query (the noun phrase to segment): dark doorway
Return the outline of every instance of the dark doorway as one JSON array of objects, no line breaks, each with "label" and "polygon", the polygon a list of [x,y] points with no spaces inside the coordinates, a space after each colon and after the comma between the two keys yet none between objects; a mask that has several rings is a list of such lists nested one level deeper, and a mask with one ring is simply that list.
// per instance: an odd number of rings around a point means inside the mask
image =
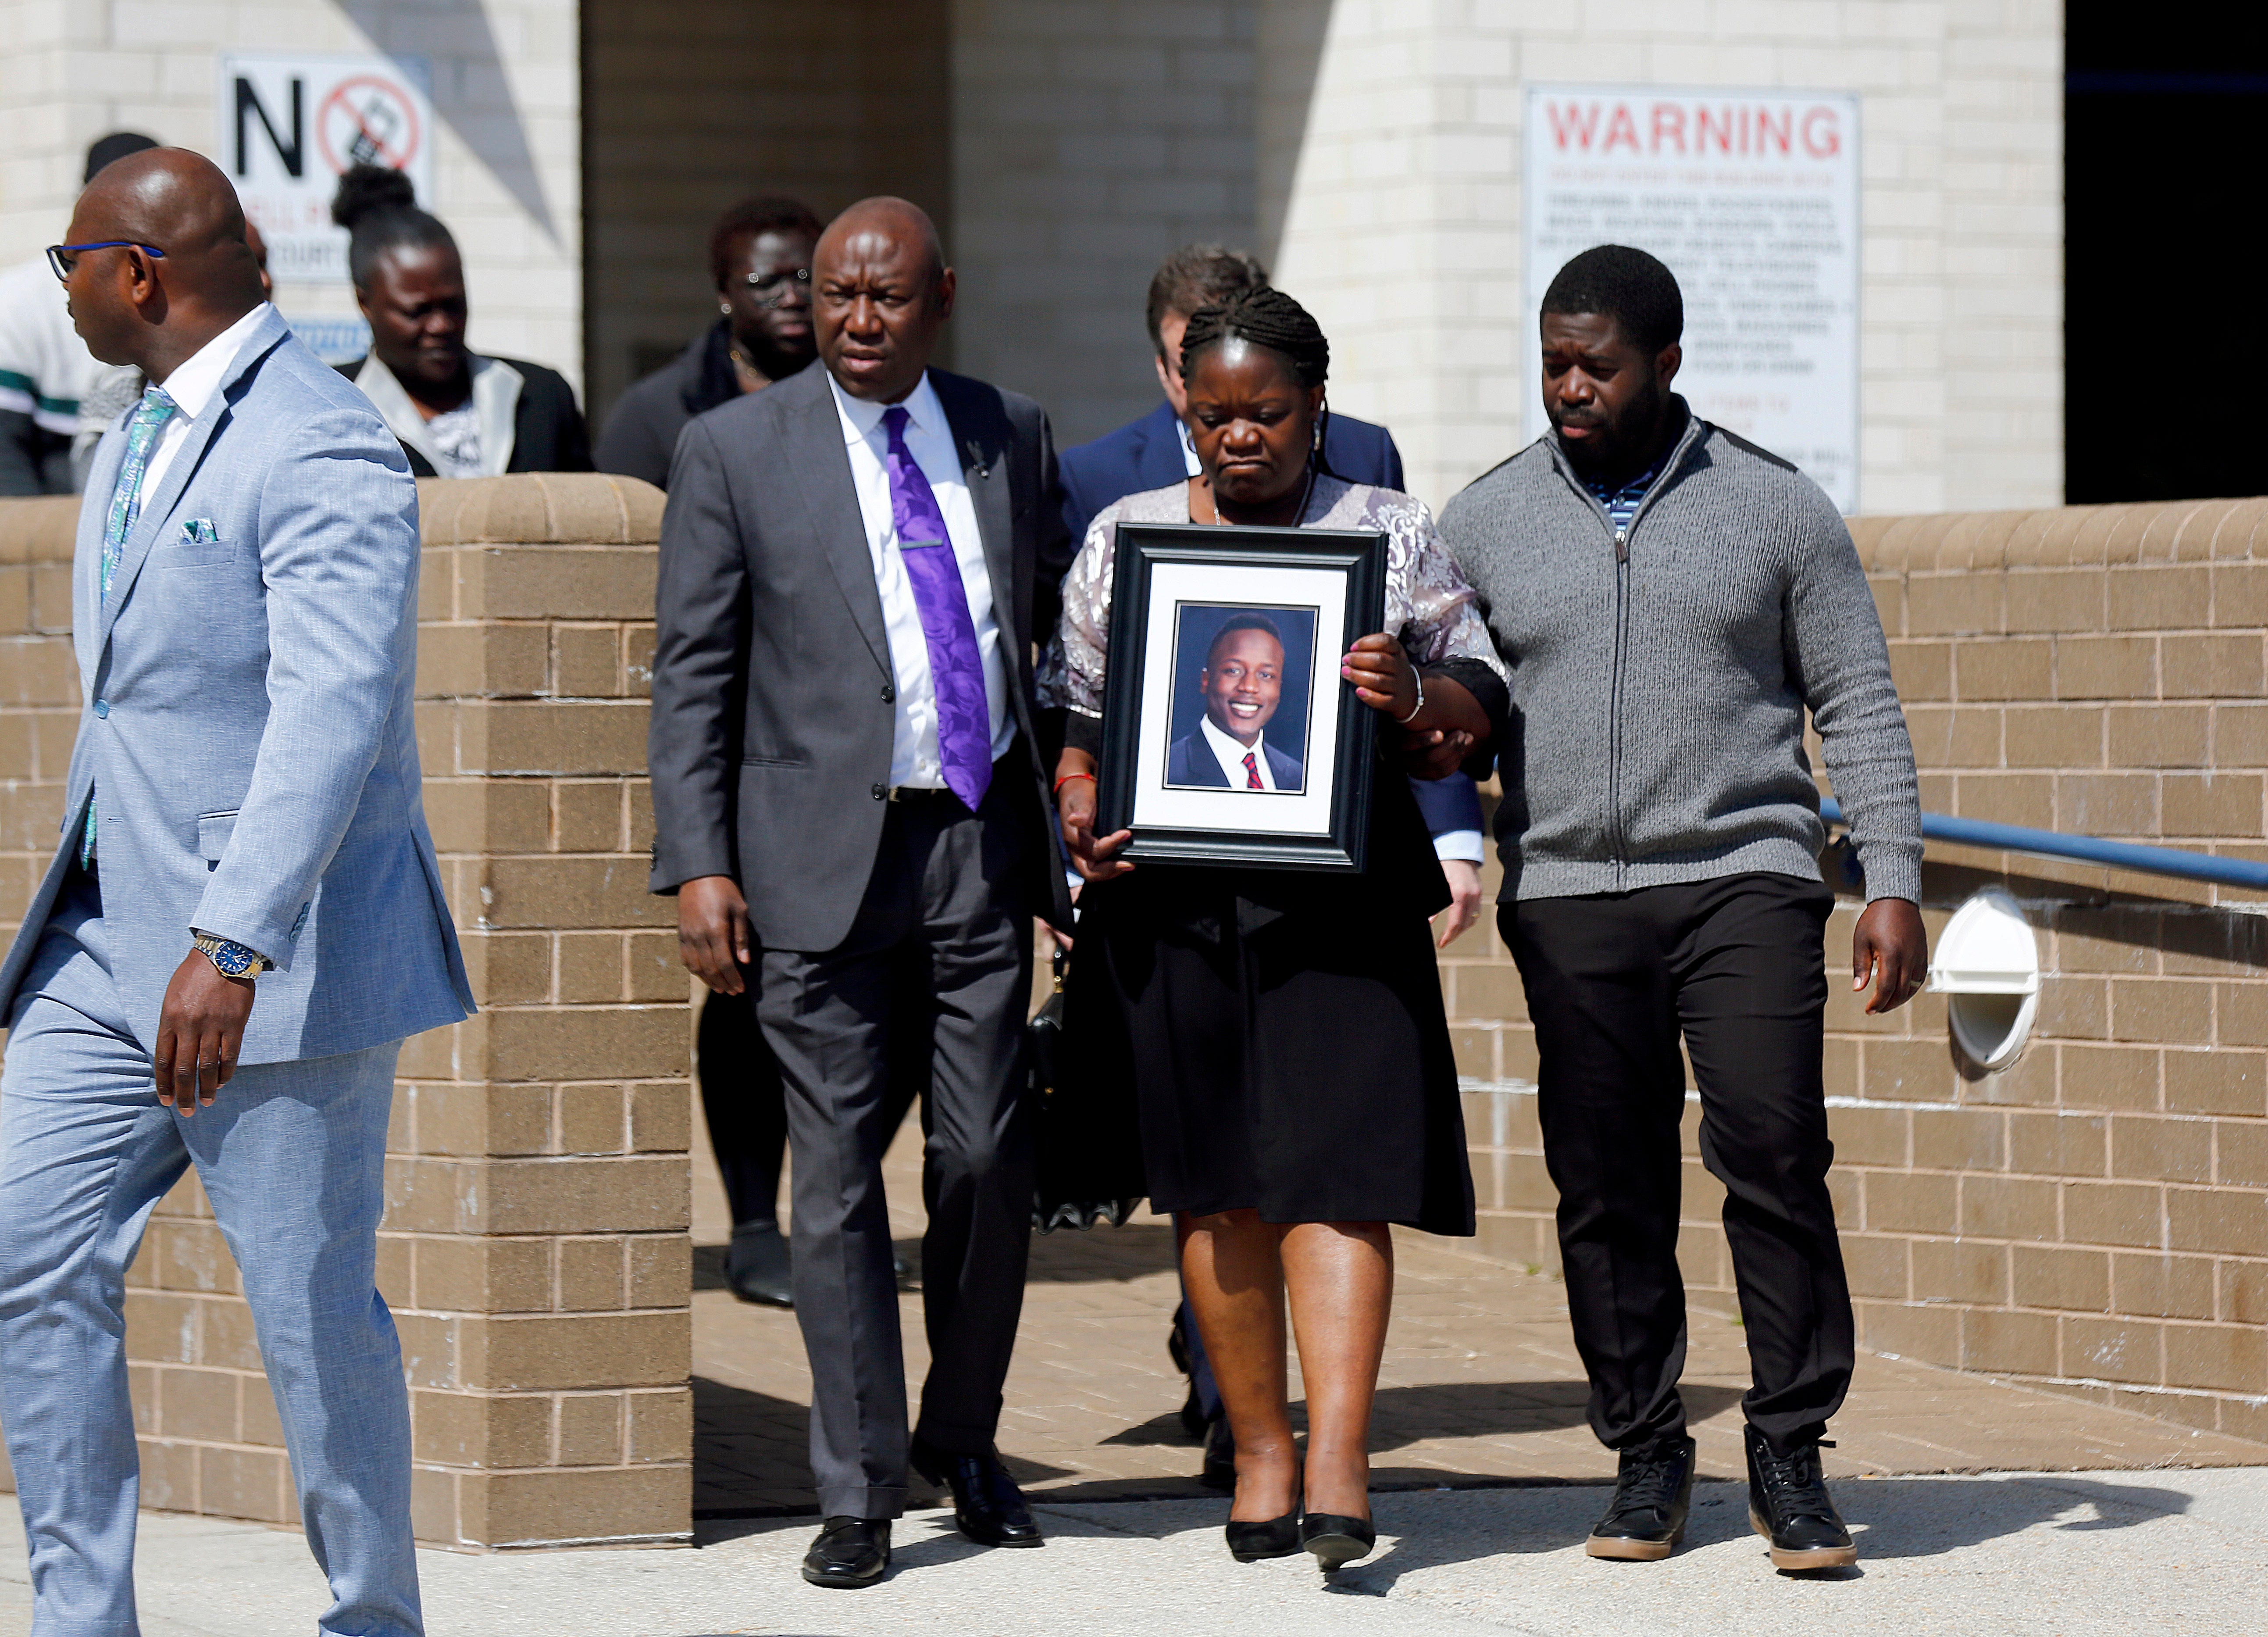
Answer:
[{"label": "dark doorway", "polygon": [[2257,179],[2268,158],[2268,14],[2241,8],[2157,11],[2121,0],[2068,0],[2066,77],[2066,496],[2073,504],[2268,494],[2268,420],[2259,407],[2268,365],[2268,326],[2260,316]]},{"label": "dark doorway", "polygon": [[946,0],[737,0],[733,4],[657,4],[655,0],[588,0],[582,5],[585,395],[594,432],[625,386],[667,360],[718,317],[706,252],[711,225],[728,205],[754,193],[799,197],[824,218],[865,195],[890,192],[914,199],[951,235],[950,21]]}]

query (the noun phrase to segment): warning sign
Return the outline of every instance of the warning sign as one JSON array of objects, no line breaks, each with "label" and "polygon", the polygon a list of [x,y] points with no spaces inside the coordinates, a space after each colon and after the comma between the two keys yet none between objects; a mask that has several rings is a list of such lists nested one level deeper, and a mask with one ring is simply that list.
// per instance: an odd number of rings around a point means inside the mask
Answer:
[{"label": "warning sign", "polygon": [[[1684,364],[1675,383],[1697,413],[1794,461],[1848,512],[1859,501],[1859,98],[1844,92],[1680,90],[1649,86],[1530,85],[1526,89],[1525,272],[1531,313],[1555,272],[1575,254],[1601,242],[1637,246],[1660,257],[1680,280],[1685,307]],[[1529,435],[1547,430],[1539,393],[1529,394]]]},{"label": "warning sign", "polygon": [[402,170],[414,181],[421,204],[432,204],[432,122],[429,64],[422,58],[280,55],[227,55],[221,58],[216,153],[235,183],[247,211],[268,241],[271,273],[281,281],[345,283],[347,233],[332,224],[328,211],[340,174],[363,162]]}]

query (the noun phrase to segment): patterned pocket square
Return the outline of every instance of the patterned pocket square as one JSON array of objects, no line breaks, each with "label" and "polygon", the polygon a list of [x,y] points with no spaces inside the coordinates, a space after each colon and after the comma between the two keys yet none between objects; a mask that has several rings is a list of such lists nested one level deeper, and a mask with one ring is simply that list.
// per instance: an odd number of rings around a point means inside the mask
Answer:
[{"label": "patterned pocket square", "polygon": [[217,543],[219,538],[215,525],[210,519],[191,519],[182,523],[181,542],[185,544]]}]

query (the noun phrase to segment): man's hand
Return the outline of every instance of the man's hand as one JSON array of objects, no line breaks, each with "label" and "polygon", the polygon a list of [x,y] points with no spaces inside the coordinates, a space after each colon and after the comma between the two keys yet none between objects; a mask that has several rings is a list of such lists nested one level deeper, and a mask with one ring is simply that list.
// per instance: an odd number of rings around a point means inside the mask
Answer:
[{"label": "man's hand", "polygon": [[746,900],[739,885],[729,876],[718,874],[696,878],[683,882],[677,892],[681,958],[684,965],[713,992],[738,995],[746,990],[741,969],[752,962],[753,955]]},{"label": "man's hand", "polygon": [[256,988],[253,979],[225,977],[205,955],[192,949],[171,978],[162,1004],[152,1073],[160,1102],[188,1117],[201,1106],[210,1106],[218,1088],[232,1078]]},{"label": "man's hand", "polygon": [[1479,866],[1467,859],[1445,859],[1440,861],[1446,881],[1453,896],[1453,903],[1440,916],[1440,930],[1437,948],[1444,949],[1476,923],[1483,911],[1483,887]]},{"label": "man's hand", "polygon": [[1904,899],[1883,898],[1872,903],[1860,916],[1854,931],[1852,951],[1853,992],[1865,990],[1870,980],[1875,981],[1875,992],[1864,1008],[1870,1014],[1886,1014],[1910,999],[1926,979],[1928,970],[1927,936],[1917,904]]}]

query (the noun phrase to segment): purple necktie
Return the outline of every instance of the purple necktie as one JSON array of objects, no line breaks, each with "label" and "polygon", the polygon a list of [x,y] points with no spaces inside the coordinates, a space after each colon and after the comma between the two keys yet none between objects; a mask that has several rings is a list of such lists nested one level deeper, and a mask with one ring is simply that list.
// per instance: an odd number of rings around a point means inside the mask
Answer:
[{"label": "purple necktie", "polygon": [[992,771],[989,704],[982,661],[961,569],[933,490],[903,439],[909,412],[902,406],[892,406],[882,417],[889,441],[886,458],[895,526],[900,551],[924,634],[935,698],[940,756],[945,785],[975,812],[989,786]]}]

